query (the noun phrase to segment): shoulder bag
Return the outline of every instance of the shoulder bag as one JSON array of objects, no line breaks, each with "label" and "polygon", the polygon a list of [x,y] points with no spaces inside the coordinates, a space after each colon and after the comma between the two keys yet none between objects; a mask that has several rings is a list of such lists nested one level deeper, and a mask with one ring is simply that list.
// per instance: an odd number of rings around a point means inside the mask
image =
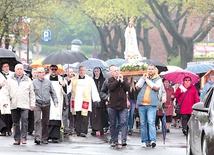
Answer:
[{"label": "shoulder bag", "polygon": [[177,104],[175,107],[175,112],[176,114],[180,114],[180,110],[183,102],[185,98],[188,93],[189,89],[188,89],[185,94],[180,104]]}]

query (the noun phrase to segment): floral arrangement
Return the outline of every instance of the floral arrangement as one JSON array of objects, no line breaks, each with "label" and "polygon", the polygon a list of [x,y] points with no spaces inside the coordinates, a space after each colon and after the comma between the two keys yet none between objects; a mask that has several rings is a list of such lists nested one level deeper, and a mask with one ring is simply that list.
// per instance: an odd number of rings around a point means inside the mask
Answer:
[{"label": "floral arrangement", "polygon": [[120,67],[120,71],[124,72],[127,71],[134,71],[143,70],[147,70],[148,64],[146,63],[141,62],[131,63],[129,62],[124,64]]}]

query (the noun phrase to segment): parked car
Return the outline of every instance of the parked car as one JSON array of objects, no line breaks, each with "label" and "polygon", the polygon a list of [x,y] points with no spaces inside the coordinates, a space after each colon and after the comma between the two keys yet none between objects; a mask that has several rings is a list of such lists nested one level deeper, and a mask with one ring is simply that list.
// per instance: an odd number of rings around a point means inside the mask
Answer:
[{"label": "parked car", "polygon": [[187,145],[186,154],[189,155],[213,155],[214,153],[214,92],[214,87],[211,87],[207,92],[202,101],[193,105],[192,110],[193,108],[193,112],[189,121],[188,124]]}]

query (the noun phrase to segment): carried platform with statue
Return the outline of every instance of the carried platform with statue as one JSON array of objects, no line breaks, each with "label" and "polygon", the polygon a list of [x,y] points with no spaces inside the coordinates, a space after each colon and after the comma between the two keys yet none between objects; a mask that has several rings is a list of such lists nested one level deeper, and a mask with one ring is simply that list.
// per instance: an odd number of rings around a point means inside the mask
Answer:
[{"label": "carried platform with statue", "polygon": [[120,71],[123,76],[140,76],[146,73],[147,71],[148,64],[147,63],[139,62],[128,62],[124,64],[120,67]]},{"label": "carried platform with statue", "polygon": [[139,70],[129,70],[121,71],[121,74],[124,76],[141,76],[147,72],[146,70],[141,69]]},{"label": "carried platform with statue", "polygon": [[125,32],[125,38],[126,44],[124,53],[124,57],[126,61],[127,62],[120,67],[120,71],[123,76],[140,76],[146,73],[147,68],[148,64],[142,62],[142,57],[138,49],[137,39],[136,35],[136,31],[133,25],[134,17],[131,17],[130,20],[129,24],[126,29]]}]

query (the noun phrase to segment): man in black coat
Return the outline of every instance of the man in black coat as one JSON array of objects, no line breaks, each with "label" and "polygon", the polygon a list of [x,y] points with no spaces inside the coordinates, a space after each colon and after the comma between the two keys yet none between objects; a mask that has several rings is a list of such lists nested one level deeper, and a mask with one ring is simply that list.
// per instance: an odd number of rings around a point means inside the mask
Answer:
[{"label": "man in black coat", "polygon": [[109,78],[108,81],[108,87],[110,95],[108,108],[109,120],[110,124],[111,144],[112,147],[115,147],[117,140],[117,136],[116,121],[117,117],[119,117],[121,130],[122,136],[122,146],[126,146],[128,144],[126,143],[127,137],[127,114],[128,116],[127,101],[126,92],[128,91],[130,87],[129,84],[126,79],[124,79],[122,74],[120,74],[119,68],[115,66],[114,68],[113,66],[113,77]]}]

